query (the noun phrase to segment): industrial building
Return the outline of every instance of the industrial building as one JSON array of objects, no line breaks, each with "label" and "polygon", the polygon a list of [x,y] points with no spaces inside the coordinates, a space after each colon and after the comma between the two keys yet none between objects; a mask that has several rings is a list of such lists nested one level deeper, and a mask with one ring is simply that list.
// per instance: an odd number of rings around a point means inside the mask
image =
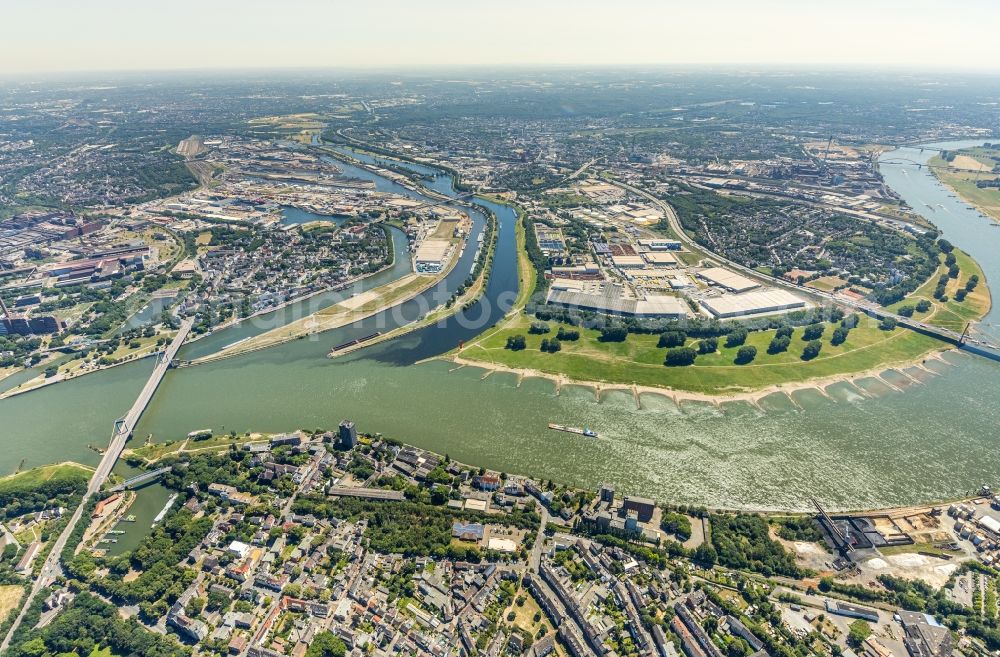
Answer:
[{"label": "industrial building", "polygon": [[144,245],[128,245],[117,248],[91,254],[89,258],[56,263],[47,267],[45,274],[57,278],[56,287],[63,287],[89,283],[119,277],[127,270],[142,271],[145,267],[145,260],[149,255],[149,248]]},{"label": "industrial building", "polygon": [[589,262],[580,265],[564,266],[555,266],[550,269],[552,276],[557,279],[588,280],[604,280],[600,268],[596,263]]},{"label": "industrial building", "polygon": [[623,512],[634,511],[638,514],[639,521],[644,522],[648,522],[652,517],[656,507],[655,501],[647,498],[632,496],[625,496],[623,502]]},{"label": "industrial building", "polygon": [[628,298],[624,296],[623,286],[603,283],[589,283],[577,281],[558,280],[553,282],[547,297],[547,303],[575,309],[586,310],[621,316],[654,317],[681,319],[688,316],[688,306],[681,298],[664,295],[647,295],[643,298]]},{"label": "industrial building", "polygon": [[639,241],[640,245],[652,251],[679,251],[682,249],[682,245],[680,241],[667,239],[644,239]]},{"label": "industrial building", "polygon": [[760,287],[759,283],[744,276],[720,267],[713,267],[702,270],[696,275],[711,285],[722,288],[733,293],[742,293]]},{"label": "industrial building", "polygon": [[614,266],[620,269],[634,269],[646,267],[646,261],[640,255],[612,255],[610,259]]},{"label": "industrial building", "polygon": [[899,610],[898,615],[904,630],[904,644],[912,657],[948,657],[953,654],[953,642],[950,630],[942,625],[931,615],[918,612]]},{"label": "industrial building", "polygon": [[414,259],[414,268],[419,273],[438,273],[443,269],[446,258],[451,248],[451,244],[449,240],[441,239],[426,239],[417,247]]},{"label": "industrial building", "polygon": [[562,254],[565,250],[565,240],[562,234],[561,230],[549,228],[535,223],[536,240],[540,248],[545,255],[549,256]]},{"label": "industrial building", "polygon": [[724,295],[718,297],[701,299],[700,304],[715,317],[720,319],[751,316],[774,313],[797,309],[806,308],[806,301],[786,291],[778,289],[769,289],[743,294]]},{"label": "industrial building", "polygon": [[677,265],[677,259],[673,254],[662,252],[648,251],[650,252],[643,252],[641,255],[645,262],[655,267],[672,267]]},{"label": "industrial building", "polygon": [[856,618],[875,623],[879,622],[879,616],[876,610],[871,609],[841,601],[828,599],[825,603],[826,611],[835,614],[851,618]]},{"label": "industrial building", "polygon": [[58,318],[50,315],[29,317],[22,314],[11,313],[4,302],[0,298],[0,335],[35,335],[60,333],[65,327],[64,322]]}]

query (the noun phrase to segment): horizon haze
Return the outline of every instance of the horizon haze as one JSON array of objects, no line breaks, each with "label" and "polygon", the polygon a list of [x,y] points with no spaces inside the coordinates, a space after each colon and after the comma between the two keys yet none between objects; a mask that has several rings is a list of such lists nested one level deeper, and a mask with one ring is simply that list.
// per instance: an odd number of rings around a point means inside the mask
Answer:
[{"label": "horizon haze", "polygon": [[[0,42],[0,74],[8,76],[75,72],[307,68],[382,69],[555,66],[834,66],[856,68],[956,69],[996,73],[993,26],[1000,24],[1000,5],[980,0],[943,3],[926,0],[871,3],[849,0],[833,4],[763,0],[751,3],[722,0],[710,6],[692,2],[653,3],[642,0],[626,0],[613,6],[591,1],[550,0],[541,4],[514,0],[498,10],[495,4],[433,0],[420,4],[380,0],[357,5],[328,4],[309,0],[198,3],[180,0],[167,7],[103,0],[83,4],[55,0],[42,13],[34,3],[16,3],[4,10],[8,25],[23,26]],[[45,30],[29,29],[45,21]]]}]

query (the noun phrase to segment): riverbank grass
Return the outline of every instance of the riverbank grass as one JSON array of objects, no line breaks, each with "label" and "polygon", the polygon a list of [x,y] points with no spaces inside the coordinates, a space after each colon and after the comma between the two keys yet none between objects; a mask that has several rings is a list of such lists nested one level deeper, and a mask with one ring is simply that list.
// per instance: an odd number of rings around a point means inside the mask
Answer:
[{"label": "riverbank grass", "polygon": [[372,289],[284,325],[232,345],[194,362],[203,362],[250,352],[280,344],[309,335],[336,329],[358,321],[415,297],[434,284],[439,278],[430,275],[408,274],[390,283]]},{"label": "riverbank grass", "polygon": [[152,464],[167,456],[175,456],[185,453],[194,453],[227,450],[234,446],[241,448],[246,444],[264,442],[270,440],[270,434],[253,433],[249,435],[244,433],[235,435],[225,433],[198,440],[186,438],[162,442],[155,442],[138,447],[125,450],[123,454],[125,459],[136,458],[140,459],[148,464]]},{"label": "riverbank grass", "polygon": [[[1000,223],[1000,188],[981,188],[976,185],[976,180],[993,180],[1000,176],[990,173],[991,166],[987,165],[986,161],[993,163],[982,155],[983,148],[961,150],[953,162],[949,163],[939,155],[932,158],[928,163],[933,173],[941,182],[950,187],[964,200]],[[978,163],[983,171],[979,173],[972,171],[975,167],[973,163]],[[994,149],[993,153],[1000,155],[1000,150]]]},{"label": "riverbank grass", "polygon": [[[934,275],[905,300],[889,306],[890,311],[898,312],[903,306],[915,306],[920,300],[927,300],[931,305],[930,309],[923,313],[915,312],[913,318],[934,326],[961,332],[969,322],[977,321],[988,313],[992,304],[991,293],[981,267],[965,252],[955,249],[956,263],[960,270],[959,276],[948,281],[945,291],[948,301],[942,302],[933,297],[940,276],[948,274],[948,268],[942,263]],[[955,294],[959,289],[963,289],[974,274],[979,277],[979,285],[961,301],[955,300]]]},{"label": "riverbank grass", "polygon": [[15,494],[21,491],[33,491],[45,483],[49,482],[67,480],[79,480],[88,481],[94,469],[75,462],[64,462],[62,463],[42,466],[0,478],[0,496]]},{"label": "riverbank grass", "polygon": [[[745,344],[757,347],[757,355],[752,363],[741,365],[735,363],[739,347],[726,347],[724,338],[720,338],[718,352],[698,356],[692,366],[668,367],[663,364],[668,349],[657,347],[659,335],[629,334],[624,342],[600,342],[600,331],[550,322],[551,333],[536,336],[527,332],[533,318],[521,313],[517,318],[467,345],[454,355],[464,359],[502,367],[561,375],[576,381],[642,385],[709,394],[737,393],[778,385],[864,372],[877,368],[915,361],[947,345],[936,339],[903,329],[883,332],[873,320],[862,318],[861,325],[851,331],[846,342],[836,346],[829,343],[836,324],[827,324],[822,340],[823,346],[819,356],[809,361],[801,360],[807,341],[802,339],[804,328],[795,328],[788,351],[771,355],[766,351],[775,334],[773,330],[750,333]],[[581,332],[579,341],[562,341],[560,352],[550,354],[539,350],[542,339],[554,337],[561,326]],[[527,348],[517,351],[506,349],[507,337],[524,335]],[[697,349],[699,340],[689,339],[685,345]]]}]

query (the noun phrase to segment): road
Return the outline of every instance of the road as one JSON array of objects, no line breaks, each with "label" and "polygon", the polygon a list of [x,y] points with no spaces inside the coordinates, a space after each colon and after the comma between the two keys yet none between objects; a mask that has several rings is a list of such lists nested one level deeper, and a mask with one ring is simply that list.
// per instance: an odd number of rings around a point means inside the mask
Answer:
[{"label": "road", "polygon": [[565,182],[574,179],[578,177],[582,174],[590,167],[599,161],[603,159],[603,157],[597,157],[599,158],[594,158],[584,164],[578,169],[565,178],[562,182]]},{"label": "road", "polygon": [[545,539],[545,529],[549,522],[549,515],[546,507],[539,502],[538,507],[540,518],[540,525],[529,557],[527,566],[529,571],[537,575],[539,572],[540,559]]},{"label": "road", "polygon": [[12,637],[22,621],[38,592],[62,574],[62,566],[59,561],[61,554],[81,517],[89,500],[104,484],[121,454],[134,428],[155,392],[181,345],[188,335],[193,325],[194,318],[184,319],[173,340],[160,358],[136,401],[123,418],[116,421],[110,443],[94,473],[82,498],[65,528],[55,541],[16,618],[0,646],[0,654],[6,652]]}]

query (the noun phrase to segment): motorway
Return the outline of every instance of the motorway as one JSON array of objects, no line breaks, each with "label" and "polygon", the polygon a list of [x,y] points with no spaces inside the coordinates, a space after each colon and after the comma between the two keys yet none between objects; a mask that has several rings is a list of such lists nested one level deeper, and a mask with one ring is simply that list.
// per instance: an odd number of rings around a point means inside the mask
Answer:
[{"label": "motorway", "polygon": [[184,319],[175,337],[160,358],[136,401],[123,418],[116,421],[110,443],[94,473],[82,498],[65,528],[55,541],[16,618],[0,646],[0,654],[6,652],[10,641],[39,591],[50,584],[63,572],[59,560],[61,554],[81,517],[90,498],[101,489],[121,454],[136,424],[151,400],[162,379],[193,326],[194,318]]}]

